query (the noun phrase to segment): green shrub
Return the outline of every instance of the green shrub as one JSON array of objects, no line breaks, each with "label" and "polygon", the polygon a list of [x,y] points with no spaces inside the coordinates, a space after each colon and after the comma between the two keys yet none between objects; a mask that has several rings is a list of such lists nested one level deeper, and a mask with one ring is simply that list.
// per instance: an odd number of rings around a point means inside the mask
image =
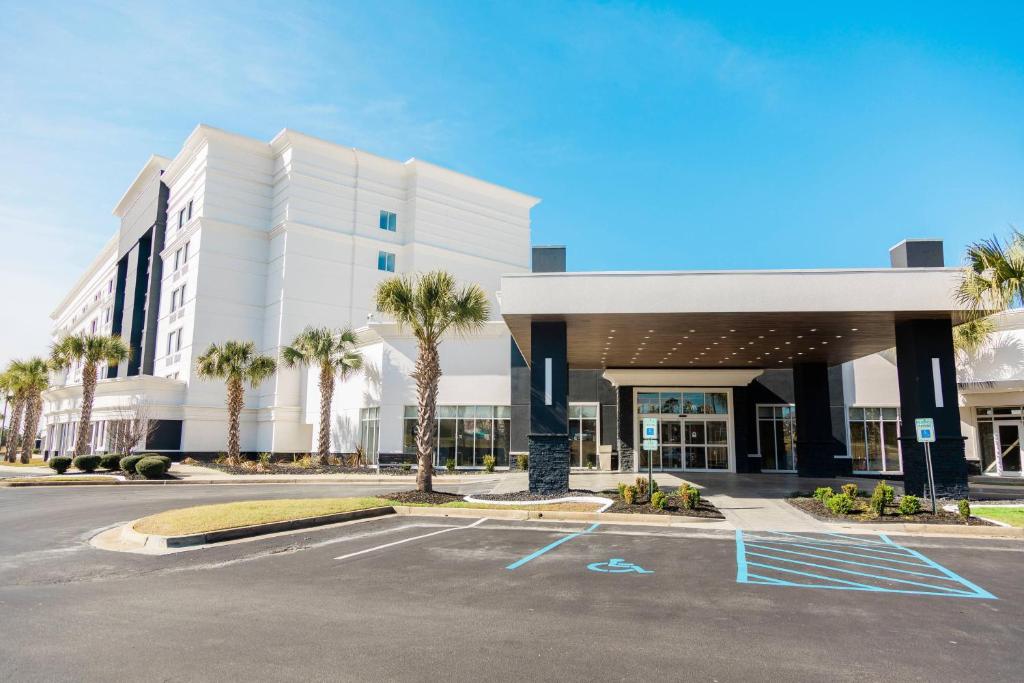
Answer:
[{"label": "green shrub", "polygon": [[627,485],[623,490],[622,496],[624,501],[627,505],[632,505],[636,502],[638,493],[637,487],[632,485]]},{"label": "green shrub", "polygon": [[586,462],[586,466],[588,470],[592,470],[594,467],[594,462],[592,458],[588,457]]},{"label": "green shrub", "polygon": [[272,458],[272,454],[269,452],[260,452],[258,456],[259,463],[265,467],[267,467],[271,464]]},{"label": "green shrub", "polygon": [[628,485],[623,482],[619,482],[617,485],[618,492],[620,497],[624,498],[624,491],[627,486]]},{"label": "green shrub", "polygon": [[854,510],[854,498],[845,492],[840,494],[832,496],[825,503],[828,508],[833,514],[842,515],[848,514]]},{"label": "green shrub", "polygon": [[884,515],[886,506],[892,506],[894,499],[894,489],[883,480],[877,484],[872,494],[870,502],[870,506],[876,515],[880,516]]},{"label": "green shrub", "polygon": [[119,464],[121,470],[127,474],[136,474],[136,466],[143,456],[136,454],[134,455],[129,455],[121,459]]},{"label": "green shrub", "polygon": [[62,474],[68,470],[72,463],[72,458],[68,456],[54,456],[49,459],[48,466],[59,474]]},{"label": "green shrub", "polygon": [[516,465],[518,470],[524,471],[528,470],[529,458],[527,453],[521,453],[516,456]]},{"label": "green shrub", "polygon": [[407,461],[401,464],[401,467],[402,471],[406,472],[410,472],[412,468],[412,463]]},{"label": "green shrub", "polygon": [[831,497],[835,495],[835,491],[830,487],[819,487],[814,490],[813,497],[817,499],[824,504]]},{"label": "green shrub", "polygon": [[136,472],[140,475],[147,479],[156,479],[162,477],[166,471],[165,463],[160,457],[143,457],[136,463]]},{"label": "green shrub", "polygon": [[647,500],[649,494],[648,479],[644,477],[637,477],[635,481],[635,487],[638,501]]},{"label": "green shrub", "polygon": [[76,469],[86,473],[90,473],[94,471],[99,467],[101,459],[101,455],[81,455],[73,458],[73,464]]},{"label": "green shrub", "polygon": [[488,455],[483,458],[483,465],[485,470],[489,473],[494,472],[495,466],[496,461],[493,455]]},{"label": "green shrub", "polygon": [[168,456],[160,454],[143,454],[143,457],[151,457],[159,459],[165,463],[165,472],[169,470],[173,464],[173,460]]},{"label": "green shrub", "polygon": [[908,494],[902,497],[898,506],[898,510],[901,515],[913,515],[919,512],[921,507],[920,500],[916,495]]},{"label": "green shrub", "polygon": [[700,491],[696,488],[687,484],[680,485],[679,494],[683,509],[691,510],[699,507],[701,496]]},{"label": "green shrub", "polygon": [[123,456],[122,454],[112,453],[101,456],[100,463],[100,468],[106,470],[112,471],[120,469],[120,461]]},{"label": "green shrub", "polygon": [[448,472],[454,472],[456,469],[456,463],[455,458],[447,458],[446,460],[445,467]]},{"label": "green shrub", "polygon": [[660,488],[656,480],[652,478],[650,481],[650,492],[653,497],[653,493],[659,492]]},{"label": "green shrub", "polygon": [[968,520],[971,516],[971,508],[970,503],[968,499],[960,499],[957,504],[959,514],[964,520]]},{"label": "green shrub", "polygon": [[847,495],[852,499],[856,500],[858,493],[858,488],[857,484],[853,483],[842,484],[841,488],[842,492]]},{"label": "green shrub", "polygon": [[660,509],[664,509],[666,506],[668,498],[662,491],[656,491],[651,494],[651,504],[653,508]]}]

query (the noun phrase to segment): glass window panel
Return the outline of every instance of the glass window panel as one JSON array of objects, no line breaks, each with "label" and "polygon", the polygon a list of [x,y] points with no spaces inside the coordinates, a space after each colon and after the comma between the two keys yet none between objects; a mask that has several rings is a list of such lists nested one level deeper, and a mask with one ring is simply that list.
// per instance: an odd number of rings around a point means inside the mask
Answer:
[{"label": "glass window panel", "polygon": [[707,467],[710,469],[728,469],[728,450],[726,447],[716,446],[715,447],[709,446],[707,449]]},{"label": "glass window panel", "polygon": [[709,420],[706,424],[706,431],[707,443],[712,444],[728,444],[727,433],[727,421]]},{"label": "glass window panel", "polygon": [[579,418],[581,415],[581,407],[577,404],[569,404],[569,418],[572,419]]},{"label": "glass window panel", "polygon": [[474,406],[458,406],[457,411],[458,417],[474,417]]},{"label": "glass window panel", "polygon": [[415,442],[417,430],[417,424],[415,419],[405,419],[403,427],[403,453],[415,455],[417,451]]},{"label": "glass window panel", "polygon": [[686,468],[695,469],[702,469],[706,467],[706,456],[705,447],[701,446],[686,446],[685,451]]},{"label": "glass window panel", "polygon": [[493,444],[492,437],[493,420],[489,419],[477,419],[475,422],[475,461],[478,466],[483,466],[483,459],[485,456],[492,455],[492,448]]},{"label": "glass window panel", "polygon": [[510,420],[498,419],[494,421],[493,452],[497,467],[506,467],[509,463],[510,435]]},{"label": "glass window panel", "polygon": [[898,414],[896,408],[891,407],[889,408],[881,408],[882,419],[887,420],[894,420],[898,419]]},{"label": "glass window panel", "polygon": [[681,423],[676,419],[670,419],[666,420],[662,420],[660,424],[661,434],[661,444],[677,444],[681,443]]},{"label": "glass window panel", "polygon": [[596,420],[590,419],[584,419],[580,421],[582,425],[581,440],[582,467],[597,466],[597,424]]},{"label": "glass window panel", "polygon": [[495,417],[500,418],[509,419],[511,415],[511,411],[509,406],[495,406]]},{"label": "glass window panel", "polygon": [[449,458],[455,458],[455,441],[456,419],[443,419],[439,421],[439,428],[437,442],[438,466],[444,467]]},{"label": "glass window panel", "polygon": [[795,406],[786,405],[780,407],[780,416],[784,418],[795,418]]},{"label": "glass window panel", "polygon": [[438,406],[437,411],[437,417],[442,418],[453,418],[458,416],[458,410],[457,406]]},{"label": "glass window panel", "polygon": [[761,458],[761,464],[763,469],[778,469],[776,456],[775,425],[774,421],[766,420],[759,420],[758,427],[759,443]]},{"label": "glass window panel", "polygon": [[460,467],[471,467],[475,465],[473,452],[474,448],[475,422],[473,419],[459,419],[457,422],[456,437],[456,465]]},{"label": "glass window panel", "polygon": [[883,463],[882,458],[881,425],[879,421],[869,421],[865,423],[866,428],[867,458],[867,469],[871,471],[881,471]]},{"label": "glass window panel", "polygon": [[705,396],[705,413],[710,414],[721,414],[723,415],[728,413],[728,402],[726,393],[720,393],[716,392],[712,393],[708,392]]},{"label": "glass window panel", "polygon": [[418,415],[418,410],[416,406],[405,406],[404,411],[404,417],[409,418],[416,418]]},{"label": "glass window panel", "polygon": [[993,413],[992,409],[990,408],[977,408],[977,414],[980,415],[992,415]]},{"label": "glass window panel", "polygon": [[774,415],[773,406],[762,406],[758,406],[758,418],[772,418]]},{"label": "glass window panel", "polygon": [[865,439],[865,429],[863,421],[851,421],[850,426],[850,448],[852,459],[852,466],[854,470],[862,471],[867,469],[867,461]]},{"label": "glass window panel", "polygon": [[664,414],[679,414],[681,406],[681,394],[678,392],[661,392],[660,397],[661,405],[660,412]]},{"label": "glass window panel", "polygon": [[857,407],[849,407],[849,420],[863,420],[864,414],[863,408]]},{"label": "glass window panel", "polygon": [[702,444],[706,443],[705,438],[705,426],[703,422],[693,421],[687,421],[685,424],[685,442],[688,444]]},{"label": "glass window panel", "polygon": [[684,393],[682,400],[683,404],[682,411],[685,414],[700,414],[704,412],[704,393]]},{"label": "glass window panel", "polygon": [[1012,408],[1004,407],[993,408],[993,413],[996,415],[1012,415],[1014,412]]},{"label": "glass window panel", "polygon": [[637,409],[639,414],[657,414],[660,409],[660,401],[657,393],[637,393]]},{"label": "glass window panel", "polygon": [[638,465],[640,471],[645,471],[648,467],[648,463],[650,459],[650,452],[640,447],[637,451]]},{"label": "glass window panel", "polygon": [[782,449],[780,452],[780,469],[796,470],[795,435],[795,420],[789,419],[779,424],[779,431],[782,435]]},{"label": "glass window panel", "polygon": [[883,423],[884,470],[889,471],[899,471],[901,468],[897,431],[897,423],[893,422]]},{"label": "glass window panel", "polygon": [[581,458],[582,450],[581,441],[582,437],[580,419],[574,419],[569,421],[570,455],[570,467],[581,467]]},{"label": "glass window panel", "polygon": [[981,465],[983,473],[996,473],[994,441],[994,431],[993,422],[979,422],[977,432],[979,454],[981,461]]},{"label": "glass window panel", "polygon": [[598,416],[598,406],[593,404],[581,406],[581,417],[586,418],[596,419]]},{"label": "glass window panel", "polygon": [[489,419],[493,417],[493,406],[475,406],[475,417],[482,419]]},{"label": "glass window panel", "polygon": [[879,408],[865,408],[864,411],[866,420],[877,420],[880,418],[881,412]]},{"label": "glass window panel", "polygon": [[682,449],[677,446],[667,446],[662,448],[662,467],[665,469],[680,469],[682,466]]}]

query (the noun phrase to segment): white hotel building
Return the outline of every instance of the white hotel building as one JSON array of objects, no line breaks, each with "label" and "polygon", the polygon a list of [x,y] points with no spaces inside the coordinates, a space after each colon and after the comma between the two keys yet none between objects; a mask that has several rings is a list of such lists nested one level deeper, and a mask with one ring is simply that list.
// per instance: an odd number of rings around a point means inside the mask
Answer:
[{"label": "white hotel building", "polygon": [[[374,314],[372,300],[376,284],[388,275],[444,268],[462,281],[480,284],[492,299],[493,319],[480,334],[443,343],[438,426],[438,464],[453,456],[459,466],[478,467],[487,453],[506,466],[513,452],[528,450],[531,408],[529,369],[502,316],[500,293],[531,273],[564,270],[564,250],[544,248],[531,252],[530,211],[539,199],[415,159],[400,162],[283,129],[270,143],[200,125],[173,158],[151,156],[114,209],[121,226],[52,314],[54,337],[78,331],[120,334],[133,347],[132,361],[103,370],[94,407],[93,449],[105,451],[107,424],[134,403],[142,403],[157,425],[145,449],[203,458],[223,451],[226,439],[225,385],[197,378],[194,360],[209,344],[230,339],[254,341],[261,351],[274,355],[308,324],[356,328],[366,370],[337,387],[332,410],[332,451],[347,454],[361,444],[371,460],[386,463],[410,459],[416,389],[408,376],[415,360],[415,341]],[[656,415],[664,427],[654,467],[745,472],[800,470],[792,363],[744,365],[743,370],[650,364],[642,384],[627,385],[612,361],[575,365],[570,349],[566,411],[572,464],[634,469],[646,463],[647,453],[633,457],[641,418]],[[897,374],[890,328],[871,347],[834,340],[828,370],[828,410],[835,453],[849,471],[897,476],[902,471]],[[972,358],[958,357],[959,414],[968,462],[975,472],[1021,476],[1019,440],[1024,431],[1024,341],[1020,313],[1006,313],[989,348]],[[242,449],[248,453],[301,454],[313,450],[319,412],[315,372],[281,367],[274,377],[248,393],[242,419]],[[68,452],[73,446],[81,400],[80,368],[74,368],[45,392],[43,448],[47,454]],[[941,244],[923,241],[898,244],[892,262],[901,271],[942,271]]]}]

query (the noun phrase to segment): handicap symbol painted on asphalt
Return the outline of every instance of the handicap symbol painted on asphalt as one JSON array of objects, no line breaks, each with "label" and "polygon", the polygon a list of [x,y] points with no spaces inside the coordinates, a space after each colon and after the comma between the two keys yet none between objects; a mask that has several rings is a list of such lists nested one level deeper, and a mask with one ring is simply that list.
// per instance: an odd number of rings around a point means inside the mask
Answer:
[{"label": "handicap symbol painted on asphalt", "polygon": [[623,558],[613,558],[606,562],[596,562],[587,565],[588,570],[603,573],[630,573],[645,574],[654,573],[653,570],[647,570],[635,564],[625,562]]}]

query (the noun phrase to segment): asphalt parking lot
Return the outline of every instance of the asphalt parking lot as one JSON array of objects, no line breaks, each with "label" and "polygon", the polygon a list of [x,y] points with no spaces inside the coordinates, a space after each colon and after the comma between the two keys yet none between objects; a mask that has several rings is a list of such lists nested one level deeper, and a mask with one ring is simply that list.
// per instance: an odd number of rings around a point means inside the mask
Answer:
[{"label": "asphalt parking lot", "polygon": [[[511,679],[620,680],[646,678],[725,680],[1020,680],[1024,618],[1020,575],[1024,546],[1018,542],[938,539],[746,536],[741,545],[733,533],[627,526],[461,519],[390,517],[155,557],[93,550],[85,542],[98,528],[162,509],[200,502],[259,497],[363,495],[387,491],[361,486],[265,486],[257,487],[171,487],[0,491],[0,626],[0,657],[7,680],[204,680],[221,679],[448,680]],[[975,595],[942,570],[985,592]],[[741,561],[748,563],[748,582],[739,583]]]}]

